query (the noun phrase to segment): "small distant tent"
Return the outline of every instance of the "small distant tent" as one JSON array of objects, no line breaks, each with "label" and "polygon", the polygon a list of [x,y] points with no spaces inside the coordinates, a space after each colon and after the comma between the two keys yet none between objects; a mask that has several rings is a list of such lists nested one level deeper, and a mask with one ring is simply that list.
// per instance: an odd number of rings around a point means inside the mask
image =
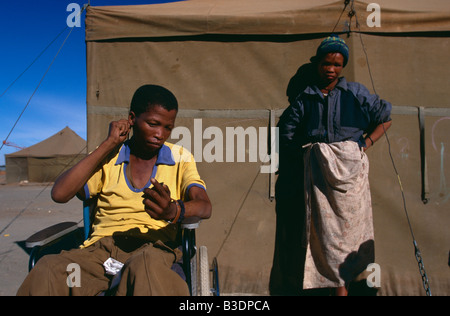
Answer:
[{"label": "small distant tent", "polygon": [[12,154],[5,155],[6,169],[6,179],[7,183],[16,183],[21,181],[25,181],[41,183],[46,182],[52,182],[56,179],[58,175],[72,166],[86,156],[86,141],[68,127],[66,127],[58,133],[39,143],[19,151]]}]

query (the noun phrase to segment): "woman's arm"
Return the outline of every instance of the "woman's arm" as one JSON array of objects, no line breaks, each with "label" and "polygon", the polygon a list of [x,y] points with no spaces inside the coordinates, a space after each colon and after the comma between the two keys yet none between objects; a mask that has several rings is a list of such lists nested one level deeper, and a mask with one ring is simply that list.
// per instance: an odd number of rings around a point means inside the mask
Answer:
[{"label": "woman's arm", "polygon": [[392,120],[389,121],[381,124],[380,124],[369,134],[365,137],[366,146],[364,150],[365,151],[372,146],[373,146],[376,141],[382,137],[385,132],[386,131],[390,128],[392,124]]},{"label": "woman's arm", "polygon": [[130,130],[130,125],[127,119],[110,123],[109,133],[107,139],[94,151],[60,176],[55,182],[51,194],[53,200],[58,203],[66,203],[72,199],[78,192],[82,192],[82,188],[92,175],[97,167],[103,159],[105,159],[109,153],[121,143],[125,141]]}]

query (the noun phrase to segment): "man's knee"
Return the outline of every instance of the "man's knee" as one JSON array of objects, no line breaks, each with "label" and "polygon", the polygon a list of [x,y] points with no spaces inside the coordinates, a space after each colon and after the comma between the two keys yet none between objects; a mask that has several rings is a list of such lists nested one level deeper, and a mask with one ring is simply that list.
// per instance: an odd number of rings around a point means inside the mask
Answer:
[{"label": "man's knee", "polygon": [[57,295],[62,295],[68,291],[66,280],[67,278],[67,264],[64,263],[65,260],[61,260],[61,257],[57,255],[46,255],[39,260],[30,272],[19,289],[17,293],[18,296],[38,295],[40,296]]}]

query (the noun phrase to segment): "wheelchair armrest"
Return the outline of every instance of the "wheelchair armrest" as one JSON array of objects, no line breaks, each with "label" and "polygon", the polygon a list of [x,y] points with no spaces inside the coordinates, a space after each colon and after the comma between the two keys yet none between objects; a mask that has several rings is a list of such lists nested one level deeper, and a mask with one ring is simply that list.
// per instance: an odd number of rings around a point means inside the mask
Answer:
[{"label": "wheelchair armrest", "polygon": [[25,244],[27,248],[41,247],[46,245],[69,233],[74,231],[78,229],[78,224],[74,222],[64,222],[52,226],[38,232],[33,235],[26,240]]},{"label": "wheelchair armrest", "polygon": [[191,218],[184,219],[181,223],[181,228],[184,229],[196,229],[198,228],[201,221],[201,218],[199,217],[189,217]]}]

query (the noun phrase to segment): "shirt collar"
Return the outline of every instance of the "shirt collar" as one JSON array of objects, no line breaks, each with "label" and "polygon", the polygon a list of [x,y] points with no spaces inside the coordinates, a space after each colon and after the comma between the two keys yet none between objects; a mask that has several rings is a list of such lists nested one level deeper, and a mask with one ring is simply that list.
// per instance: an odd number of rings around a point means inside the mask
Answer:
[{"label": "shirt collar", "polygon": [[341,77],[340,79],[339,77],[339,81],[337,85],[335,86],[342,89],[343,90],[347,91],[348,89],[347,81],[346,81],[345,77]]},{"label": "shirt collar", "polygon": [[[319,89],[316,85],[310,85],[305,88],[304,93],[311,94],[317,94],[321,95],[321,93]],[[339,88],[345,91],[349,90],[348,89],[347,81],[346,81],[345,77],[340,77],[338,82],[335,87],[335,88]]]},{"label": "shirt collar", "polygon": [[[158,153],[157,162],[156,160],[156,165],[168,165],[172,166],[175,165],[175,161],[171,150],[168,146],[164,144],[160,149]],[[129,145],[129,141],[126,141],[121,148],[117,159],[115,164],[117,165],[121,164],[125,162],[129,163],[129,159],[131,150]]]}]

